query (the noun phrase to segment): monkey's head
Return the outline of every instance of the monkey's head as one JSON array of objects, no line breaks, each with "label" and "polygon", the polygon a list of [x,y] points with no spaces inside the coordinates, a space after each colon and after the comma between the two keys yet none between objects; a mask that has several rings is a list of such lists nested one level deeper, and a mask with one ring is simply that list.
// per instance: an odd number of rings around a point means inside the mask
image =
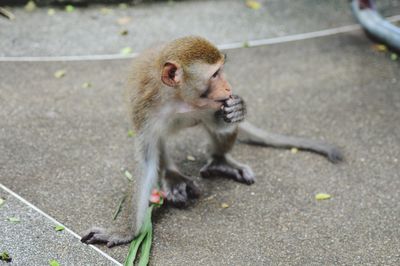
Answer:
[{"label": "monkey's head", "polygon": [[164,84],[174,89],[177,97],[178,98],[196,108],[207,109],[205,108],[219,109],[225,100],[227,100],[232,94],[232,90],[230,85],[226,79],[223,71],[223,67],[225,62],[225,57],[215,46],[205,39],[198,37],[185,37],[171,42],[163,49],[161,65],[162,70],[161,79]]}]

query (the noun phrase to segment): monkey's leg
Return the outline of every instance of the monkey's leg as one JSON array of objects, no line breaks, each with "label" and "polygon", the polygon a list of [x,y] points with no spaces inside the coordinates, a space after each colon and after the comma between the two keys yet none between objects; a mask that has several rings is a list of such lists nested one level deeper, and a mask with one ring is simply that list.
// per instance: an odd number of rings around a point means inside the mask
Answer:
[{"label": "monkey's leg", "polygon": [[253,172],[249,166],[240,163],[236,161],[228,154],[234,145],[237,134],[237,125],[230,125],[222,131],[214,130],[210,130],[206,125],[206,128],[209,134],[211,139],[210,150],[209,150],[211,157],[207,164],[201,168],[200,173],[202,177],[207,178],[213,176],[222,176],[230,178],[242,183],[251,184],[255,182],[255,177]]},{"label": "monkey's leg", "polygon": [[198,198],[200,195],[200,190],[194,181],[180,172],[177,167],[171,159],[167,152],[165,144],[163,140],[160,143],[160,168],[162,179],[162,183],[163,189],[166,194],[166,198],[168,202],[177,207],[186,207],[188,204],[190,199]]},{"label": "monkey's leg", "polygon": [[[149,205],[149,199],[151,191],[158,176],[158,172],[159,154],[157,136],[153,139],[147,138],[141,134],[136,139],[137,150],[136,153],[139,165],[140,174],[139,175],[139,180],[137,180],[137,186],[136,197],[132,197],[132,205],[136,205],[136,217],[132,219],[132,226],[128,229],[122,232],[120,231],[107,230],[99,227],[94,227],[86,232],[82,237],[81,241],[87,244],[106,243],[107,247],[112,247],[116,245],[126,244],[132,241],[134,237],[140,233],[145,215],[147,209]],[[129,211],[133,212],[133,206]]]},{"label": "monkey's leg", "polygon": [[335,146],[325,142],[290,136],[275,134],[268,132],[262,130],[247,122],[243,122],[239,124],[239,134],[238,139],[242,142],[255,145],[276,147],[281,148],[291,148],[295,147],[300,149],[312,151],[323,155],[327,157],[331,162],[336,163],[343,160],[343,156],[339,149]]}]

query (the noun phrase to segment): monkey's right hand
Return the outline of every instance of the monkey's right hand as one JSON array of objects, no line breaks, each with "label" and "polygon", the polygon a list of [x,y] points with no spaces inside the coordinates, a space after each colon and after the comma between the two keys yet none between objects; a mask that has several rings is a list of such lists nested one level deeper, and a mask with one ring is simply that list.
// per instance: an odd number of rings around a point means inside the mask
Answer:
[{"label": "monkey's right hand", "polygon": [[246,113],[246,107],[245,103],[241,97],[237,95],[233,95],[227,100],[226,100],[220,110],[215,113],[216,117],[221,118],[226,122],[229,123],[237,123],[243,121],[245,117]]}]

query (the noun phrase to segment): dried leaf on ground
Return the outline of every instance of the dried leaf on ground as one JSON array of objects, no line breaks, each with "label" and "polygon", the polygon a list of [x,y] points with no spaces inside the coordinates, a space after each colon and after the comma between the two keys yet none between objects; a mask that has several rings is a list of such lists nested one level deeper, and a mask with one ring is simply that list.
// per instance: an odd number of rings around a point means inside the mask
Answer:
[{"label": "dried leaf on ground", "polygon": [[246,0],[246,6],[254,10],[259,10],[262,6],[262,5],[259,1],[253,0]]},{"label": "dried leaf on ground", "polygon": [[331,195],[329,194],[323,193],[319,193],[315,195],[315,199],[318,200],[326,200],[331,198]]},{"label": "dried leaf on ground", "polygon": [[230,206],[226,203],[222,203],[221,206],[221,208],[225,208],[224,209],[229,207]]},{"label": "dried leaf on ground", "polygon": [[13,20],[15,19],[15,15],[10,11],[9,11],[6,9],[2,7],[0,7],[0,15],[1,15],[9,19],[9,20]]},{"label": "dried leaf on ground", "polygon": [[85,82],[82,84],[82,88],[88,88],[92,87],[92,84],[89,82]]},{"label": "dried leaf on ground", "polygon": [[31,12],[35,10],[36,9],[36,5],[34,1],[28,1],[28,2],[24,7],[25,10],[29,12]]},{"label": "dried leaf on ground", "polygon": [[49,9],[48,9],[47,13],[50,17],[51,16],[55,15],[56,11],[55,13],[55,9],[51,8]]},{"label": "dried leaf on ground", "polygon": [[123,203],[124,203],[127,196],[125,194],[119,201],[117,208],[113,216],[113,220],[117,220],[116,219],[118,216],[122,208]]},{"label": "dried leaf on ground", "polygon": [[64,77],[66,73],[66,71],[62,69],[60,70],[59,70],[54,73],[54,77],[59,79],[60,78]]},{"label": "dried leaf on ground", "polygon": [[373,50],[380,52],[387,52],[388,50],[387,46],[383,44],[377,44],[373,45]]},{"label": "dried leaf on ground", "polygon": [[194,157],[190,155],[188,155],[187,158],[187,160],[191,161],[195,161],[196,160],[195,157]]}]

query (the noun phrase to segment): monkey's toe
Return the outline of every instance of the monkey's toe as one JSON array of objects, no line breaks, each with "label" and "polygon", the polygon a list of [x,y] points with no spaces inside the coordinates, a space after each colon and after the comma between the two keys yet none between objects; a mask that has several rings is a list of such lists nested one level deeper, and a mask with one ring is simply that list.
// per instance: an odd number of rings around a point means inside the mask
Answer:
[{"label": "monkey's toe", "polygon": [[250,185],[255,182],[255,177],[250,167],[247,166],[235,167],[225,163],[211,163],[211,164],[204,166],[200,171],[201,176],[204,178],[208,178],[216,176],[220,176],[230,178],[236,181]]}]

